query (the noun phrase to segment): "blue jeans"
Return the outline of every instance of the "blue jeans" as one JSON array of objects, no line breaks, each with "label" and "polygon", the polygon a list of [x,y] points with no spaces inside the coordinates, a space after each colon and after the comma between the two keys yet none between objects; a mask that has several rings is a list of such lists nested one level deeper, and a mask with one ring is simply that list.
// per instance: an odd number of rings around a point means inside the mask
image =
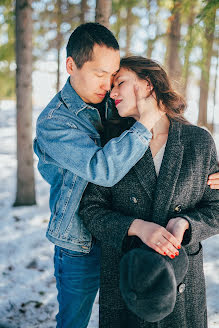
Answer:
[{"label": "blue jeans", "polygon": [[69,250],[61,247],[55,246],[55,251],[54,260],[56,283],[58,294],[59,311],[56,317],[57,324],[57,328],[86,328],[90,318],[94,301],[99,287],[100,269],[100,248],[95,241],[89,254]]}]

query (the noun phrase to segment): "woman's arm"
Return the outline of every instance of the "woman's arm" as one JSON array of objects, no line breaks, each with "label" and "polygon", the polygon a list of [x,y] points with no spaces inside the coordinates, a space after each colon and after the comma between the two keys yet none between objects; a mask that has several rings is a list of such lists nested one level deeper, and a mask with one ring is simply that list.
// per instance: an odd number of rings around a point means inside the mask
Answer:
[{"label": "woman's arm", "polygon": [[111,193],[111,188],[107,188],[99,186],[93,184],[89,184],[83,196],[80,206],[79,214],[83,220],[85,225],[94,237],[101,241],[101,243],[109,245],[121,251],[123,247],[123,242],[126,236],[137,236],[146,244],[162,255],[167,255],[172,258],[178,255],[179,243],[176,238],[163,227],[155,223],[142,220],[132,216],[128,216],[112,210]]}]

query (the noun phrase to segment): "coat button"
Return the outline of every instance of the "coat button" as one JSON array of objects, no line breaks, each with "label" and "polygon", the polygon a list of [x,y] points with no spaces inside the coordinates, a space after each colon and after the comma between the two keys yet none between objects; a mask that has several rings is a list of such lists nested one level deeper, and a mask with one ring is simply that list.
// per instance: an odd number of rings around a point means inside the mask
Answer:
[{"label": "coat button", "polygon": [[136,197],[131,197],[131,201],[136,204],[138,203],[138,201]]},{"label": "coat button", "polygon": [[174,210],[175,212],[180,213],[182,209],[182,206],[180,204],[176,206]]},{"label": "coat button", "polygon": [[179,285],[178,288],[179,293],[183,293],[185,289],[186,285],[183,283]]}]

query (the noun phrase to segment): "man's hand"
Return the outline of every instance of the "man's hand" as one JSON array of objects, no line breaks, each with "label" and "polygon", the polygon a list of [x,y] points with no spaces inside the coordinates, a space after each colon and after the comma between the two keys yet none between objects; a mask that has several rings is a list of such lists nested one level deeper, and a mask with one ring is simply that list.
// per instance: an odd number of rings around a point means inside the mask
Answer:
[{"label": "man's hand", "polygon": [[163,227],[157,224],[139,219],[135,219],[131,225],[128,231],[128,235],[132,237],[134,235],[139,237],[142,241],[144,243],[151,248],[162,255],[166,255],[170,257],[170,258],[174,258],[175,256],[179,255],[178,249],[180,249],[180,244],[176,238],[169,232]]},{"label": "man's hand", "polygon": [[181,245],[181,243],[183,239],[184,234],[187,229],[189,229],[189,224],[187,220],[183,218],[179,217],[171,219],[170,219],[166,227],[166,230],[170,232],[178,241]]},{"label": "man's hand", "polygon": [[215,173],[211,175],[208,177],[208,181],[207,183],[210,187],[212,189],[219,189],[219,172]]}]

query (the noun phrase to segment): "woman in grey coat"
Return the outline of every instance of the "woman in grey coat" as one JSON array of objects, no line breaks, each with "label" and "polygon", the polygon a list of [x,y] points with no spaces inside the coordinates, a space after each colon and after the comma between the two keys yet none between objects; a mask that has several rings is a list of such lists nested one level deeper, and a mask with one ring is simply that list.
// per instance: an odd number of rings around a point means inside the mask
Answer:
[{"label": "woman in grey coat", "polygon": [[[205,282],[203,268],[202,240],[219,233],[219,193],[207,185],[208,176],[218,170],[215,145],[213,140],[209,133],[203,129],[188,123],[183,117],[185,106],[184,100],[171,89],[167,76],[163,69],[154,61],[140,57],[122,58],[120,70],[114,79],[114,86],[111,92],[111,96],[114,100],[120,116],[138,118],[138,106],[144,106],[145,97],[150,97],[152,106],[162,108],[165,114],[153,129],[150,147],[142,158],[121,181],[111,188],[107,188],[89,184],[82,199],[80,213],[86,226],[93,235],[101,244],[101,274],[100,297],[100,328],[207,328],[207,320]],[[139,247],[143,242],[160,254],[173,258],[179,254],[181,244],[184,246],[189,259],[189,266],[188,271],[183,281],[178,287],[178,292],[174,311],[159,322],[150,323],[143,320],[138,317],[128,309],[121,295],[119,285],[119,266],[122,256],[131,249]]]}]

